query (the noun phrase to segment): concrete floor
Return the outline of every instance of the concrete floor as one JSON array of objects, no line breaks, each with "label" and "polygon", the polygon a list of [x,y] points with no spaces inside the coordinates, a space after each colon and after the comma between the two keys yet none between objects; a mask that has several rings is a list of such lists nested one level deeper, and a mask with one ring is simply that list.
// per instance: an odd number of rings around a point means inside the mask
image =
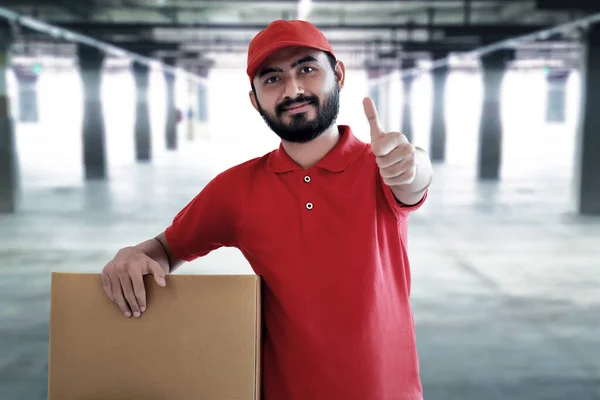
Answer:
[{"label": "concrete floor", "polygon": [[[413,301],[426,400],[537,400],[600,400],[600,219],[578,218],[569,211],[569,172],[562,167],[505,173],[509,177],[500,184],[474,184],[472,167],[447,165],[436,167],[436,178],[428,203],[412,217],[409,242],[413,269]],[[0,217],[0,400],[43,399],[46,395],[50,271],[99,272],[118,248],[144,240],[161,231],[174,215],[215,173],[202,162],[217,150],[201,143],[172,154],[163,154],[151,165],[122,165],[111,168],[111,182],[83,185],[77,177],[65,180],[60,173],[26,164],[24,169],[20,213]],[[242,273],[251,271],[237,250],[218,251],[181,269],[181,273]]]}]

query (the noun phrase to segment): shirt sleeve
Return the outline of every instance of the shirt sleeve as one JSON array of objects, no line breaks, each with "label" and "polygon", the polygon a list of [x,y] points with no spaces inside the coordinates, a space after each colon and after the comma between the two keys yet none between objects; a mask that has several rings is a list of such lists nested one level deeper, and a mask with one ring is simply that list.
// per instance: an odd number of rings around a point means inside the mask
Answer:
[{"label": "shirt sleeve", "polygon": [[239,194],[235,188],[240,185],[236,185],[232,178],[232,171],[227,171],[218,175],[205,186],[200,193],[177,214],[165,232],[167,242],[174,255],[181,260],[190,261],[203,256],[221,247],[232,247],[236,245],[236,236],[239,211]]},{"label": "shirt sleeve", "polygon": [[381,175],[377,169],[377,175],[378,175],[380,184],[384,192],[384,195],[388,204],[395,213],[400,220],[405,219],[410,213],[419,209],[425,202],[427,198],[429,189],[426,190],[423,196],[419,202],[413,205],[408,206],[401,203],[397,200],[391,189],[384,181]]}]

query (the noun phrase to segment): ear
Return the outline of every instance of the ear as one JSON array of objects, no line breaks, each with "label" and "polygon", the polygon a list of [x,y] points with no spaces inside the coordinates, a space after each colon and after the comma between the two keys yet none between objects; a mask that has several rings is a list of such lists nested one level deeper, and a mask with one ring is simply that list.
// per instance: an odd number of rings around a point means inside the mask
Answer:
[{"label": "ear", "polygon": [[342,61],[338,60],[336,63],[335,74],[337,81],[338,79],[340,90],[344,87],[345,79],[345,73],[346,71],[344,63]]},{"label": "ear", "polygon": [[259,110],[256,97],[255,96],[254,91],[250,90],[249,95],[250,101],[252,105],[255,109],[255,110],[259,112]]}]

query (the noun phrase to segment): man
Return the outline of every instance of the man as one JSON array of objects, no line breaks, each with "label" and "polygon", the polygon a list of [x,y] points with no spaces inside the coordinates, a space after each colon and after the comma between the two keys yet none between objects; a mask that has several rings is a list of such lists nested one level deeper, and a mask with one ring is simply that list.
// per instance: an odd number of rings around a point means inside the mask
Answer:
[{"label": "man", "polygon": [[421,400],[422,396],[412,314],[409,306],[410,274],[407,252],[407,216],[424,202],[432,176],[431,162],[424,151],[414,148],[402,134],[382,132],[372,100],[364,99],[365,114],[370,124],[371,144],[357,140],[350,127],[336,125],[340,94],[345,82],[345,65],[336,58],[326,38],[312,24],[301,21],[275,21],[253,39],[249,47],[247,72],[251,81],[250,102],[281,140],[279,149],[224,171],[213,179],[175,218],[165,232],[136,246],[122,249],[104,269],[101,277],[106,294],[128,316],[139,317],[146,307],[143,275],[152,273],[158,285],[165,286],[165,274],[172,273],[178,266],[226,245],[239,248],[264,283],[263,395],[265,400]]}]

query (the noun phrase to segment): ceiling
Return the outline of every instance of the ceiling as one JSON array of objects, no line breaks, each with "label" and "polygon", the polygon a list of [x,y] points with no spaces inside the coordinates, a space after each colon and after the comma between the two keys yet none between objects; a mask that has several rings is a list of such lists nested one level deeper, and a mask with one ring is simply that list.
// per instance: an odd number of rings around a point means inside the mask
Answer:
[{"label": "ceiling", "polygon": [[[255,1],[181,0],[2,0],[2,6],[23,15],[29,16],[148,56],[173,56],[191,62],[202,60],[227,60],[234,64],[243,63],[248,44],[252,37],[272,20],[301,18],[309,20],[321,28],[338,53],[354,59],[357,65],[363,64],[366,57],[384,64],[386,59],[396,60],[400,57],[445,57],[448,53],[470,50],[484,45],[568,22],[600,10],[600,6],[590,6],[591,1],[531,0],[505,0],[501,1],[475,0],[332,1],[324,0]],[[45,34],[24,34],[22,41],[57,42]],[[569,35],[561,35],[563,41]]]},{"label": "ceiling", "polygon": [[441,23],[462,24],[466,22],[499,24],[506,23],[557,23],[575,17],[583,11],[573,10],[554,10],[542,9],[537,6],[538,1],[522,0],[459,0],[343,1],[317,0],[309,1],[287,0],[237,1],[231,0],[16,0],[4,0],[3,5],[26,14],[52,21],[75,21],[184,23],[205,22],[252,23],[263,24],[278,18],[296,18],[303,9],[303,4],[308,4],[310,9],[310,19],[317,23],[358,23],[369,22],[386,24],[413,21],[419,23],[427,23],[432,13],[435,21]]}]

